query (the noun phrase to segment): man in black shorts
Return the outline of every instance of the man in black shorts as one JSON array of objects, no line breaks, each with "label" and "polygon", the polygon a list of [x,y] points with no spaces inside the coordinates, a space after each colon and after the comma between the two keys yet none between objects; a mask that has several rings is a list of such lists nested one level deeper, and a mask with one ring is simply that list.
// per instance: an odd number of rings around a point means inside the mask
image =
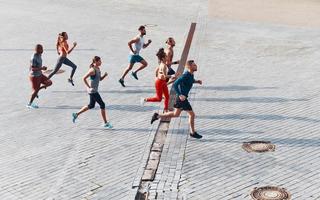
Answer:
[{"label": "man in black shorts", "polygon": [[187,112],[189,116],[190,132],[190,136],[199,139],[203,137],[195,131],[194,125],[195,113],[194,113],[190,104],[187,98],[188,98],[189,91],[190,91],[194,83],[202,84],[202,80],[195,80],[194,77],[194,72],[197,71],[197,66],[193,60],[189,60],[186,65],[187,69],[187,71],[179,78],[174,82],[173,86],[176,92],[176,101],[174,105],[175,110],[171,112],[163,113],[165,114],[154,113],[151,120],[151,124],[160,118],[168,118],[179,117],[181,113],[183,110]]}]

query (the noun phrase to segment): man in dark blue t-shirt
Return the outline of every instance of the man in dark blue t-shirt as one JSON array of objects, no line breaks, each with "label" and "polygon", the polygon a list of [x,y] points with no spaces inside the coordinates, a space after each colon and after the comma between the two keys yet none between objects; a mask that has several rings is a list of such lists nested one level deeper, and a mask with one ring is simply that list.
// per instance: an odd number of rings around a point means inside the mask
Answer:
[{"label": "man in dark blue t-shirt", "polygon": [[187,70],[185,73],[174,82],[173,86],[176,92],[177,98],[176,96],[176,101],[174,105],[175,110],[172,112],[168,112],[163,114],[155,113],[154,113],[153,117],[152,115],[151,124],[160,118],[168,118],[179,117],[182,111],[186,111],[189,115],[190,131],[190,136],[199,139],[203,137],[195,131],[194,125],[194,121],[195,115],[189,102],[187,98],[190,91],[194,83],[202,84],[202,80],[195,80],[194,77],[194,72],[197,71],[197,66],[193,60],[189,60],[186,64]]}]

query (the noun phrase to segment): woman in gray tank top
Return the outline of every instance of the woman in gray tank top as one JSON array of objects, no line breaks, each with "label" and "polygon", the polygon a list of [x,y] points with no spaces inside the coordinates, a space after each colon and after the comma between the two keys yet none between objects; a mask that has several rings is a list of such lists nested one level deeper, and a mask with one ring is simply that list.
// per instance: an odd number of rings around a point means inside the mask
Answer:
[{"label": "woman in gray tank top", "polygon": [[[102,99],[98,91],[99,83],[101,81],[108,75],[106,71],[102,77],[101,74],[100,67],[102,62],[101,61],[100,57],[96,56],[93,59],[91,65],[90,63],[90,68],[83,78],[83,80],[87,88],[88,93],[90,97],[90,101],[89,104],[80,109],[77,113],[72,113],[73,122],[74,124],[79,115],[85,112],[90,109],[94,108],[96,101],[99,105],[101,110],[101,114],[104,122],[104,127],[107,128],[111,128],[113,127],[107,118],[107,115],[105,109],[105,104]],[[89,83],[87,80],[89,77]]]}]

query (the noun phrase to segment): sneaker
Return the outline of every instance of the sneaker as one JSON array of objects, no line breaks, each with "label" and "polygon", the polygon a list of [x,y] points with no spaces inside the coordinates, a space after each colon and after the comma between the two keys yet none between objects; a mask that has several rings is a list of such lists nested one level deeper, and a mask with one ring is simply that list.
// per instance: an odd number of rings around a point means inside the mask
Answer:
[{"label": "sneaker", "polygon": [[119,79],[119,83],[124,87],[125,87],[124,80],[123,79]]},{"label": "sneaker", "polygon": [[72,113],[72,120],[74,124],[78,116],[77,113]]},{"label": "sneaker", "polygon": [[39,107],[39,106],[33,103],[31,104],[27,104],[26,107],[30,109],[38,109]]},{"label": "sneaker", "polygon": [[144,106],[144,105],[146,102],[145,98],[140,98],[140,105],[143,106]]},{"label": "sneaker", "polygon": [[196,132],[192,133],[190,133],[190,136],[197,139],[201,139],[202,137],[202,135],[200,135]]},{"label": "sneaker", "polygon": [[73,79],[69,78],[68,80],[69,84],[70,82],[73,87],[74,85]]},{"label": "sneaker", "polygon": [[109,122],[108,122],[104,124],[104,127],[110,129],[114,128],[113,127],[113,125]]},{"label": "sneaker", "polygon": [[137,73],[136,72],[132,72],[131,75],[137,80],[138,80]]},{"label": "sneaker", "polygon": [[154,113],[151,120],[151,124],[153,124],[153,122],[159,119],[159,114],[158,113]]}]

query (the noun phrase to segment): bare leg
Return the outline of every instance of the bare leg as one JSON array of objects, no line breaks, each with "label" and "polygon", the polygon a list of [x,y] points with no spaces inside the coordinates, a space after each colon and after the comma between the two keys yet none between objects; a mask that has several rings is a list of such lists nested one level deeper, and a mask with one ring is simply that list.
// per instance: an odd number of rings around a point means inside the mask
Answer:
[{"label": "bare leg", "polygon": [[146,66],[147,68],[148,63],[144,60],[143,60],[139,63],[143,64],[133,73],[136,73],[141,70],[145,68]]},{"label": "bare leg", "polygon": [[104,123],[108,123],[106,122],[110,120],[106,120],[109,118],[108,117],[105,109],[101,109],[101,113]]},{"label": "bare leg", "polygon": [[189,121],[190,129],[191,133],[195,133],[194,121],[195,117],[195,113],[191,110],[192,111],[187,111],[187,112],[189,116]]},{"label": "bare leg", "polygon": [[83,113],[87,111],[88,109],[89,111],[89,107],[87,106],[85,106],[81,108],[79,112],[76,113],[77,115],[78,116]]},{"label": "bare leg", "polygon": [[31,96],[29,104],[33,104],[32,103],[37,95],[38,95],[38,92],[42,89],[49,87],[51,84],[52,86],[52,81],[48,80],[45,85],[41,86],[38,90],[34,90]]},{"label": "bare leg", "polygon": [[169,117],[170,118],[179,117],[182,111],[181,109],[176,109],[173,111],[168,112],[161,114],[159,112],[159,117],[161,118],[165,118]]},{"label": "bare leg", "polygon": [[132,70],[134,63],[129,63],[128,67],[127,67],[123,73],[123,74],[121,78],[123,81],[126,75],[127,75],[130,70]]}]

